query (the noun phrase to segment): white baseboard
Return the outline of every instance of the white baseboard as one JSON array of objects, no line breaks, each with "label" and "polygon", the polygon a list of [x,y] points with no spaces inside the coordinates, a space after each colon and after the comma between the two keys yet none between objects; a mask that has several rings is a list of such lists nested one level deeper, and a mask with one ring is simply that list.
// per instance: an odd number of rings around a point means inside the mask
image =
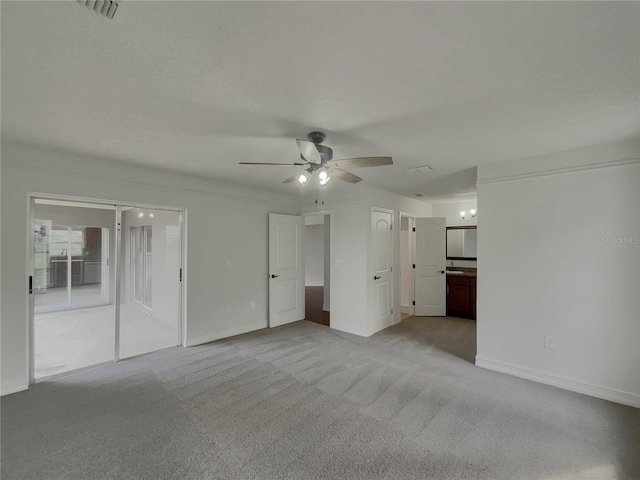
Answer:
[{"label": "white baseboard", "polygon": [[323,304],[322,309],[323,311],[330,312],[330,304]]},{"label": "white baseboard", "polygon": [[323,287],[324,285],[324,283],[322,282],[310,282],[305,284],[305,287]]},{"label": "white baseboard", "polygon": [[188,347],[199,345],[226,338],[262,329],[267,328],[267,322],[258,322],[231,329],[229,329],[222,331],[189,339],[189,338],[186,339],[185,346]]},{"label": "white baseboard", "polygon": [[640,408],[640,395],[608,388],[587,383],[561,376],[554,375],[536,370],[519,366],[482,357],[476,356],[476,366],[545,384],[587,395],[638,408]]},{"label": "white baseboard", "polygon": [[18,381],[16,382],[12,382],[1,385],[1,391],[0,395],[3,396],[23,391],[28,389],[28,382]]}]

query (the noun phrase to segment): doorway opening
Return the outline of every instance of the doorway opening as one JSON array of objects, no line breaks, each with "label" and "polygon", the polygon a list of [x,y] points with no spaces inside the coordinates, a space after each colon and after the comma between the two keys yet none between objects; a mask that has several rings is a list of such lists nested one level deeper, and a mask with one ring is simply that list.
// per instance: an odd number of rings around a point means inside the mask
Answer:
[{"label": "doorway opening", "polygon": [[30,213],[32,228],[29,268],[31,277],[30,314],[30,377],[32,381],[181,344],[182,298],[181,272],[182,262],[182,212],[178,210],[148,209],[70,199],[32,197]]},{"label": "doorway opening", "polygon": [[115,314],[111,284],[114,266],[109,264],[114,255],[115,235],[114,230],[116,209],[115,205],[104,205],[56,201],[45,199],[35,199],[32,210],[33,218],[33,347],[34,353],[33,378],[37,379],[113,360],[113,341],[115,330],[113,319]]},{"label": "doorway opening", "polygon": [[125,358],[179,345],[181,341],[181,254],[182,249],[181,212],[169,210],[126,206],[122,207],[121,222],[121,247],[123,259],[123,267],[120,272],[119,346],[119,358]]},{"label": "doorway opening", "polygon": [[405,214],[401,212],[400,217],[399,240],[399,261],[400,293],[401,321],[415,314],[413,299],[414,299],[414,267],[413,269],[415,251],[414,248],[414,217]]},{"label": "doorway opening", "polygon": [[331,263],[330,240],[330,214],[321,213],[316,215],[305,215],[305,241],[304,245],[305,255],[305,319],[326,326],[330,326],[330,267]]}]

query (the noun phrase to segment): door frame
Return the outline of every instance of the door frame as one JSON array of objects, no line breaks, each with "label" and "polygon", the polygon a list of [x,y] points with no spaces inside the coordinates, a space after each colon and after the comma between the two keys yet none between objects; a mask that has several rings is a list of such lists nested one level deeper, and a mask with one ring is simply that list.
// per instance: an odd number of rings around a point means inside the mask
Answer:
[{"label": "door frame", "polygon": [[[273,328],[303,320],[305,316],[305,266],[304,217],[299,215],[271,213],[268,216],[268,273],[267,277],[268,305],[267,324],[268,328]],[[287,319],[277,318],[276,309],[274,300],[277,295],[277,282],[283,281],[274,279],[285,273],[278,268],[278,229],[279,221],[275,218],[280,216],[280,225],[292,220],[296,229],[295,250],[296,256],[295,267],[286,270],[295,270],[294,278],[296,282],[295,290],[296,300],[296,308],[294,314],[287,314]],[[287,217],[286,221],[281,217]],[[291,315],[294,319],[288,318]]]},{"label": "door frame", "polygon": [[[179,220],[181,244],[180,255],[180,265],[182,277],[178,310],[180,317],[178,321],[178,346],[186,346],[186,329],[187,307],[186,303],[187,285],[187,234],[186,230],[187,208],[144,203],[128,202],[99,198],[85,197],[37,192],[27,192],[27,199],[28,210],[27,214],[26,241],[27,248],[26,261],[26,275],[27,281],[34,276],[34,242],[33,227],[35,220],[35,199],[67,201],[72,202],[114,206],[114,228],[115,240],[113,262],[114,260],[115,291],[113,295],[115,308],[114,321],[115,325],[114,346],[114,361],[100,363],[74,370],[74,372],[92,368],[98,365],[114,363],[120,360],[119,352],[120,300],[121,292],[120,257],[122,249],[121,240],[121,219],[122,207],[127,207],[173,211],[179,214]],[[28,291],[26,300],[27,304],[27,316],[26,320],[27,328],[26,351],[28,370],[29,385],[42,381],[34,378],[35,360],[35,316],[34,309],[36,296]],[[47,380],[71,373],[71,371],[45,377]]]},{"label": "door frame", "polygon": [[[334,263],[333,259],[334,255],[334,223],[333,209],[327,210],[310,211],[301,213],[299,214],[304,217],[320,215],[329,215],[329,251],[330,259],[329,270],[330,284],[329,288],[330,308],[330,317],[335,314],[334,308],[331,304],[334,298]],[[331,320],[329,326],[331,329]]]},{"label": "door frame", "polygon": [[[400,278],[402,271],[400,261],[401,237],[401,226],[403,218],[407,218],[409,227],[409,255],[411,265],[415,264],[415,215],[406,212],[400,211],[398,217],[397,239],[398,245],[398,281],[399,289],[398,294],[400,299],[399,306],[402,313],[402,282]],[[408,307],[409,315],[413,316],[415,313],[414,299],[415,301],[415,283],[414,272],[410,270],[409,301],[409,305]]]}]

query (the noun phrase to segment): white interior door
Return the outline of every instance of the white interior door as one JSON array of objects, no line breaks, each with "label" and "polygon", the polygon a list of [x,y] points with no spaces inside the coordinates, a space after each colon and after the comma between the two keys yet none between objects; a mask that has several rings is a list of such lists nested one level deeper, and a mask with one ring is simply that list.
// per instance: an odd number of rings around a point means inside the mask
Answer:
[{"label": "white interior door", "polygon": [[304,229],[304,217],[298,216],[275,214],[269,214],[269,326],[274,327],[293,322],[303,319],[305,310],[304,297],[304,284],[305,284],[303,247]]},{"label": "white interior door", "polygon": [[414,286],[415,290],[415,316],[446,316],[446,277],[445,273],[446,255],[446,233],[445,218],[434,217],[432,218],[415,218],[416,233],[415,237],[416,261]]},{"label": "white interior door", "polygon": [[393,303],[392,264],[393,260],[392,241],[392,212],[373,209],[372,214],[372,229],[371,233],[372,249],[372,270],[373,274],[372,283],[373,331],[378,331],[392,325],[393,319],[392,311]]}]

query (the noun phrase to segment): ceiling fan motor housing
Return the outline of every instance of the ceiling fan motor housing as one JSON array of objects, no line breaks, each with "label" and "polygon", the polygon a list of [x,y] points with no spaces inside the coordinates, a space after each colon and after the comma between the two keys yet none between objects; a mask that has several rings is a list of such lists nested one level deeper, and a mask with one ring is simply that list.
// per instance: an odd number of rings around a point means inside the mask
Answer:
[{"label": "ceiling fan motor housing", "polygon": [[310,132],[307,137],[312,142],[317,145],[323,142],[326,137],[325,133],[317,131],[313,132]]},{"label": "ceiling fan motor housing", "polygon": [[[311,164],[313,165],[320,166],[333,159],[333,150],[329,147],[324,146],[322,145],[316,144],[316,147],[320,155],[321,159],[321,164]],[[303,161],[307,161],[304,156],[300,153],[300,157]]]},{"label": "ceiling fan motor housing", "polygon": [[[310,167],[314,170],[320,166],[325,164],[333,158],[333,150],[329,147],[320,144],[325,140],[326,136],[324,132],[315,131],[311,132],[307,135],[308,138],[315,146],[320,155],[321,160],[321,164],[316,165],[314,169],[313,165]],[[303,161],[307,161],[302,154],[300,156]]]}]

